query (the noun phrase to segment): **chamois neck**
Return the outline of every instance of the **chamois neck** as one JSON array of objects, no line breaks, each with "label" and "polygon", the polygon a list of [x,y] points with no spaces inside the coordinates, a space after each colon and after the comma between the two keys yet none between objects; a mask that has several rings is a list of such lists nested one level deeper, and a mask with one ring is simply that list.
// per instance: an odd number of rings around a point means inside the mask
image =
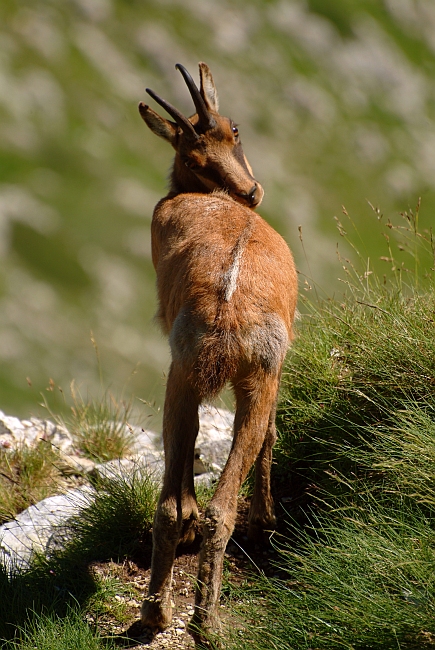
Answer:
[{"label": "chamois neck", "polygon": [[170,176],[170,192],[175,194],[190,193],[210,193],[211,191],[193,172],[182,163],[178,154],[176,154]]}]

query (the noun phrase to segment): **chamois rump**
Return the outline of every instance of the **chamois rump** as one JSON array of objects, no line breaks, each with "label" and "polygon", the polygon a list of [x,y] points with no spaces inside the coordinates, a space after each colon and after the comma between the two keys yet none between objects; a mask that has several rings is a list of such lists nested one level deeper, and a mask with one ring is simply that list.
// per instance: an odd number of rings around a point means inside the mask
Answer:
[{"label": "chamois rump", "polygon": [[233,443],[228,459],[205,515],[195,600],[195,610],[189,629],[198,644],[207,644],[207,633],[219,628],[218,609],[224,553],[235,524],[238,491],[252,465],[256,461],[254,490],[249,513],[249,537],[256,538],[265,529],[273,529],[275,522],[273,502],[270,491],[270,472],[275,434],[276,403],[283,361],[291,339],[297,295],[297,278],[292,255],[282,237],[254,211],[263,198],[263,190],[244,155],[237,125],[230,119],[219,114],[217,92],[209,67],[199,62],[200,89],[183,65],[177,64],[192,98],[197,113],[188,118],[150,89],[146,91],[173,119],[165,119],[144,103],[139,104],[140,114],[150,129],[171,144],[175,151],[169,193],[155,206],[151,228],[152,258],[157,277],[158,307],[157,318],[170,343],[172,361],[167,381],[163,420],[165,471],[163,485],[154,520],[152,565],[149,592],[142,606],[140,625],[161,631],[171,623],[171,581],[176,546],[193,542],[198,513],[193,474],[194,450],[198,429],[198,407],[203,401],[214,397],[228,382],[233,389],[236,402]]}]

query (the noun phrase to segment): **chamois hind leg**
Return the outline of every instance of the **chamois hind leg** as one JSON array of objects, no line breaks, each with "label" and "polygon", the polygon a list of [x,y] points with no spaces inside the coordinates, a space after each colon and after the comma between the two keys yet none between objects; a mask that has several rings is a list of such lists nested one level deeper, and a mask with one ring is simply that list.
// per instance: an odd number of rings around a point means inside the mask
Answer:
[{"label": "chamois hind leg", "polygon": [[197,644],[207,644],[206,636],[209,631],[214,631],[220,627],[217,610],[221,587],[224,552],[228,541],[233,531],[237,512],[237,496],[241,485],[262,447],[268,426],[271,410],[276,398],[279,376],[267,373],[257,368],[255,372],[234,384],[237,406],[235,415],[233,444],[215,493],[206,511],[203,530],[204,536],[199,559],[199,568],[195,602],[195,612],[190,624],[189,628]]},{"label": "chamois hind leg", "polygon": [[148,595],[143,603],[141,613],[141,624],[161,631],[170,624],[172,618],[171,595],[172,572],[175,553],[182,529],[183,517],[189,518],[193,512],[197,512],[195,496],[190,489],[193,485],[193,468],[191,485],[186,486],[182,481],[186,469],[192,461],[188,461],[189,456],[193,458],[195,442],[198,430],[198,411],[199,401],[195,391],[190,385],[181,367],[173,363],[168,376],[163,419],[163,438],[165,454],[165,471],[163,485],[154,519],[151,576]]},{"label": "chamois hind leg", "polygon": [[274,512],[274,505],[271,493],[270,479],[272,460],[272,450],[276,440],[276,428],[275,424],[277,399],[275,399],[269,417],[268,427],[262,448],[256,461],[254,489],[249,512],[248,521],[248,538],[254,541],[262,541],[264,530],[273,530],[276,524],[276,518]]},{"label": "chamois hind leg", "polygon": [[[185,546],[190,545],[194,541],[196,533],[196,528],[195,524],[198,519],[199,515],[195,491],[194,479],[194,443],[186,455],[185,463],[182,481],[181,503],[182,515],[182,525],[179,539],[179,543]],[[196,431],[193,439],[193,443],[195,442],[199,428],[198,412],[196,412]]]}]

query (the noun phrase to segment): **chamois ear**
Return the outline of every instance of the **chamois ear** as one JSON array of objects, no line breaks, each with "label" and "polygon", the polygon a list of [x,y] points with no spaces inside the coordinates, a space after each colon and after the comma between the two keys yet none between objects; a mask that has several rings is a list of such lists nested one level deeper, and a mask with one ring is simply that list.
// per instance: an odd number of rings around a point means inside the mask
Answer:
[{"label": "chamois ear", "polygon": [[138,107],[141,116],[147,125],[155,134],[169,142],[175,148],[175,144],[177,131],[177,125],[174,123],[160,116],[148,106],[141,102]]},{"label": "chamois ear", "polygon": [[200,93],[208,109],[218,113],[219,108],[218,95],[211,72],[207,64],[203,62],[199,62],[200,84]]}]

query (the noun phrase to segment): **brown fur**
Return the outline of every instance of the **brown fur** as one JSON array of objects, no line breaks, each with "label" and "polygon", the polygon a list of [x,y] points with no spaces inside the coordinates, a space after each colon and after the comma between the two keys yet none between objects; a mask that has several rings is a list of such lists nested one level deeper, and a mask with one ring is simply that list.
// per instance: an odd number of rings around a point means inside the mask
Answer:
[{"label": "brown fur", "polygon": [[198,431],[198,406],[202,401],[215,395],[229,382],[235,391],[236,403],[233,444],[228,460],[206,513],[194,613],[190,629],[197,643],[206,643],[207,632],[218,628],[217,609],[221,585],[224,550],[235,524],[238,489],[256,460],[256,479],[249,518],[249,536],[254,537],[274,524],[273,502],[270,493],[270,468],[275,437],[275,409],[282,365],[290,340],[297,296],[297,280],[292,256],[284,240],[253,210],[261,201],[263,192],[244,156],[236,127],[232,121],[218,114],[217,94],[209,68],[201,62],[199,92],[184,67],[178,66],[189,87],[198,112],[188,120],[153,92],[148,91],[174,119],[175,123],[163,118],[142,103],[139,108],[142,117],[153,132],[170,142],[176,152],[171,178],[171,191],[155,207],[152,223],[152,258],[156,270],[159,305],[157,316],[163,330],[169,336],[172,358],[165,399],[163,430],[165,457],[165,478],[154,522],[152,571],[148,597],[142,607],[142,624],[160,630],[170,624],[172,567],[177,543],[193,541],[193,522],[198,515],[193,479],[193,462],[195,441]]}]

